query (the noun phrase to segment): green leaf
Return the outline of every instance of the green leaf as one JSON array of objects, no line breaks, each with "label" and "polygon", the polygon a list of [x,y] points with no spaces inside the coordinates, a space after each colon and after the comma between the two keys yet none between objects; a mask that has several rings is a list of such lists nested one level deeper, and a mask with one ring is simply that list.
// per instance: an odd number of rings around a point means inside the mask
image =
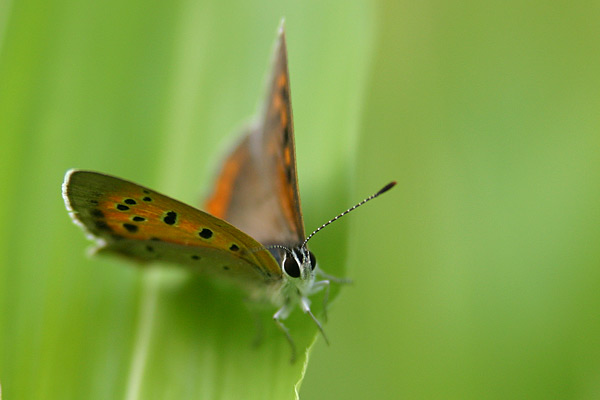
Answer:
[{"label": "green leaf", "polygon": [[[0,5],[0,175],[5,195],[0,198],[0,377],[5,398],[123,399],[287,399],[297,397],[309,351],[291,366],[289,345],[273,324],[271,308],[258,312],[264,329],[260,346],[252,346],[257,332],[255,318],[236,289],[190,275],[184,271],[159,267],[142,270],[115,258],[86,258],[83,251],[90,244],[70,221],[59,193],[65,170],[74,167],[105,172],[146,185],[190,204],[197,204],[210,185],[220,159],[260,102],[280,16],[286,17],[299,175],[307,230],[311,230],[351,204],[347,196],[357,132],[362,92],[367,72],[372,25],[368,4],[337,2],[326,5],[316,1],[276,9],[268,2],[249,3],[115,1],[97,3],[68,0],[26,0]],[[325,271],[341,277],[345,274],[347,224],[321,232],[311,243]],[[316,328],[307,316],[296,310],[287,324],[300,350],[309,349],[316,337]]]}]

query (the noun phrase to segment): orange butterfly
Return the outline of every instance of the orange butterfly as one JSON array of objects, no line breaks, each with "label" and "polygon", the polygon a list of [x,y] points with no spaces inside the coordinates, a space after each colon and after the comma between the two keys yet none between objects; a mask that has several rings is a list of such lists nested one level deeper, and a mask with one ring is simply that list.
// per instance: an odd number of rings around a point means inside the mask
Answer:
[{"label": "orange butterfly", "polygon": [[[254,125],[225,160],[213,193],[206,203],[204,212],[147,188],[119,178],[91,171],[71,170],[67,172],[63,186],[63,196],[73,221],[82,227],[98,244],[95,251],[114,253],[142,262],[157,261],[180,264],[197,271],[226,278],[238,283],[253,295],[270,299],[278,308],[273,317],[278,326],[285,334],[292,348],[292,361],[295,357],[295,346],[290,334],[283,322],[297,305],[313,319],[326,340],[321,324],[311,312],[309,296],[324,289],[326,303],[331,277],[321,272],[314,256],[308,249],[307,242],[314,234],[332,222],[394,186],[394,182],[326,223],[306,238],[303,223],[298,189],[287,58],[284,31],[280,28],[267,102],[258,124]],[[325,279],[317,281],[316,274],[324,275]]]}]

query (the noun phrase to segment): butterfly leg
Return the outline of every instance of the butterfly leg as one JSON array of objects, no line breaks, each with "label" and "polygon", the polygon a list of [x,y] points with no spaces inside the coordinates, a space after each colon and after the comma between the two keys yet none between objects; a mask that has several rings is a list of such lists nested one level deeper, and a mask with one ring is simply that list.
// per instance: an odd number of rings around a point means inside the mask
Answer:
[{"label": "butterfly leg", "polygon": [[328,280],[337,284],[349,284],[353,283],[351,279],[345,278],[340,278],[326,273],[322,270],[319,268],[317,268],[317,274]]},{"label": "butterfly leg", "polygon": [[314,315],[310,309],[310,304],[308,299],[304,297],[303,296],[300,300],[301,307],[304,313],[307,313],[315,323],[316,324],[324,339],[327,345],[328,344],[329,346],[329,342],[327,337],[321,324],[318,320]]},{"label": "butterfly leg", "polygon": [[330,281],[328,280],[322,280],[324,281],[319,281],[314,284],[312,289],[311,294],[317,293],[323,289],[325,289],[325,291],[323,299],[323,310],[322,312],[324,321],[327,322],[328,317],[327,314],[327,310],[329,298],[330,288]]},{"label": "butterfly leg", "polygon": [[291,336],[288,329],[281,320],[285,319],[289,314],[289,310],[286,306],[282,306],[273,316],[275,322],[280,329],[285,335],[291,347],[291,358],[290,363],[294,363],[296,359],[296,347],[292,337]]}]

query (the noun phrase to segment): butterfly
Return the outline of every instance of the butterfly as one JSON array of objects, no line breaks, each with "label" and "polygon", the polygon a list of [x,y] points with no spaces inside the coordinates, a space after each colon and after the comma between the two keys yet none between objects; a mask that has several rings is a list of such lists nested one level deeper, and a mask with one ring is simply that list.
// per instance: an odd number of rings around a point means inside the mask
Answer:
[{"label": "butterfly", "polygon": [[118,254],[142,263],[155,261],[179,264],[191,270],[228,279],[246,289],[253,299],[269,299],[277,308],[273,318],[278,327],[283,331],[292,348],[292,360],[295,360],[295,345],[288,329],[283,322],[297,305],[311,317],[326,340],[322,325],[310,309],[310,296],[325,289],[324,302],[326,306],[330,283],[334,278],[320,271],[314,254],[308,250],[307,242],[319,231],[342,216],[393,187],[396,182],[391,182],[376,193],[324,224],[309,235],[305,235],[298,188],[287,56],[284,29],[280,27],[275,53],[273,70],[268,85],[267,99],[257,122],[250,127],[222,164],[214,189],[205,204],[204,212],[146,187],[112,176],[97,172],[73,169],[67,172],[62,188],[65,204],[72,218],[97,244],[94,252]]}]

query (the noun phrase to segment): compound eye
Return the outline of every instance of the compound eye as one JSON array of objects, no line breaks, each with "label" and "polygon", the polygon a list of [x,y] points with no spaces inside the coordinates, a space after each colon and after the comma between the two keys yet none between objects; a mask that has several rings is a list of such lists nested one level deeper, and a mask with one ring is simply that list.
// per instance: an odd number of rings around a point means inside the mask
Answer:
[{"label": "compound eye", "polygon": [[285,258],[283,267],[286,274],[291,277],[296,278],[300,277],[300,269],[294,257],[289,256]]},{"label": "compound eye", "polygon": [[316,259],[315,255],[311,252],[309,250],[309,256],[311,265],[311,269],[314,270],[316,266]]}]

